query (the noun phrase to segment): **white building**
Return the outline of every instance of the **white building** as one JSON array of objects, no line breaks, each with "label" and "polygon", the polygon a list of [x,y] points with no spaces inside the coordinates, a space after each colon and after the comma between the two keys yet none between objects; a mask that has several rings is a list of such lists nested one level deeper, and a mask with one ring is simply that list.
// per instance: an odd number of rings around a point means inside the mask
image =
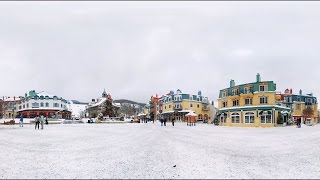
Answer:
[{"label": "white building", "polygon": [[17,112],[23,116],[24,117],[33,118],[38,115],[43,115],[49,117],[56,117],[68,119],[71,118],[71,113],[68,109],[68,101],[66,100],[61,97],[56,96],[43,91],[39,92],[35,92],[35,90],[32,90],[27,93],[26,92],[24,97],[20,97],[20,100],[16,105]]}]

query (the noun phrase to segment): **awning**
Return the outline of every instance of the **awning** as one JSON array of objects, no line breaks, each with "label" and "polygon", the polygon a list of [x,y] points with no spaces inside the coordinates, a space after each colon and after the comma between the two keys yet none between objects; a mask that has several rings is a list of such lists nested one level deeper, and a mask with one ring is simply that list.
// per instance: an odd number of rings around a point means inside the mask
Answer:
[{"label": "awning", "polygon": [[272,114],[271,111],[262,111],[258,114],[261,115],[271,115]]},{"label": "awning", "polygon": [[189,113],[184,116],[196,116],[198,115],[192,112],[189,112]]},{"label": "awning", "polygon": [[281,111],[281,114],[288,114],[290,112],[286,111]]},{"label": "awning", "polygon": [[177,112],[182,113],[188,113],[193,112],[195,111],[189,110],[182,110]]},{"label": "awning", "polygon": [[161,114],[165,114],[174,113],[174,111],[169,111],[165,112],[161,113]]}]

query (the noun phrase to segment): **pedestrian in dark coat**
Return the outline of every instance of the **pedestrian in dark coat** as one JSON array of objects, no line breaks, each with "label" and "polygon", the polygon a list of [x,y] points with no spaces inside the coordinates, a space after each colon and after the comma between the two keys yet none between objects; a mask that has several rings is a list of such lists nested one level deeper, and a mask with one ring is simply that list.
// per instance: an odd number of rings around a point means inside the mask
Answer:
[{"label": "pedestrian in dark coat", "polygon": [[37,115],[35,119],[35,130],[38,126],[38,131],[39,129],[40,123],[40,119],[38,115]]},{"label": "pedestrian in dark coat", "polygon": [[172,124],[174,127],[175,118],[173,116],[172,120]]}]

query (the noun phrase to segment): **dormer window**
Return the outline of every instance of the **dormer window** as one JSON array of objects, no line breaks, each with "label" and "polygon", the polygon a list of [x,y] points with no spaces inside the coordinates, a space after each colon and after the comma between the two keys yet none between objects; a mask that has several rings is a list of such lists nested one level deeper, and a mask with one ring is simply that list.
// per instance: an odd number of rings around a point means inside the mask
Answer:
[{"label": "dormer window", "polygon": [[239,89],[233,89],[232,92],[233,97],[234,95],[238,95],[239,93]]},{"label": "dormer window", "polygon": [[222,92],[222,97],[226,97],[227,96],[227,92],[225,91]]},{"label": "dormer window", "polygon": [[260,85],[259,87],[259,91],[267,91],[267,86],[265,85]]}]

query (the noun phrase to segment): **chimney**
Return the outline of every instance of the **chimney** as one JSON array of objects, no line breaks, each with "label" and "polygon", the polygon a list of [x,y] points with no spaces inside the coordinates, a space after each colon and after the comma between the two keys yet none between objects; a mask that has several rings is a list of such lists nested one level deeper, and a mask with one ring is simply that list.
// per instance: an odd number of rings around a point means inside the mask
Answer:
[{"label": "chimney", "polygon": [[290,94],[292,94],[292,87],[290,90]]},{"label": "chimney", "polygon": [[235,85],[234,79],[233,81],[231,78],[230,83],[230,87],[234,87]]},{"label": "chimney", "polygon": [[299,91],[299,95],[302,95],[302,90],[300,89]]},{"label": "chimney", "polygon": [[257,73],[256,78],[256,82],[261,82],[261,77],[259,73]]}]

